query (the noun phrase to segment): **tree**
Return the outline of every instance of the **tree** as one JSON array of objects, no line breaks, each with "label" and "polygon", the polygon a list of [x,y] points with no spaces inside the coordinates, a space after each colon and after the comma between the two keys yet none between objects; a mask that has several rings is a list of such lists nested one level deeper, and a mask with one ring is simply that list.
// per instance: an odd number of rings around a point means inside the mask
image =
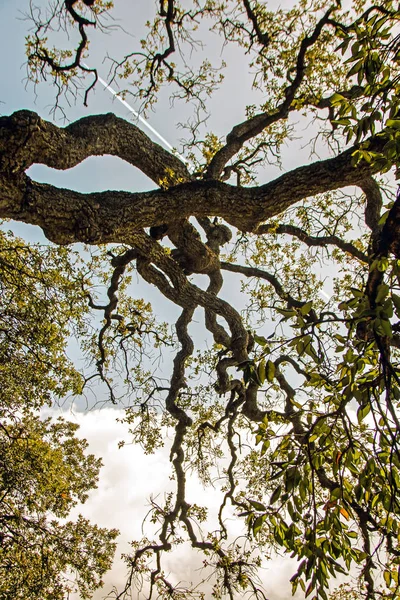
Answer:
[{"label": "tree", "polygon": [[73,506],[86,500],[89,490],[96,487],[101,460],[85,453],[87,442],[76,437],[77,426],[60,418],[56,421],[40,418],[38,411],[47,404],[70,393],[78,393],[82,385],[80,375],[65,355],[65,348],[72,331],[68,322],[71,318],[83,331],[86,306],[82,290],[84,275],[77,256],[62,248],[28,246],[21,240],[1,231],[0,248],[2,306],[0,318],[0,382],[2,393],[0,428],[1,467],[0,488],[0,598],[14,598],[61,599],[77,587],[82,598],[88,598],[101,583],[101,577],[111,564],[115,549],[116,531],[99,528],[80,516],[76,522],[65,520]]},{"label": "tree", "polygon": [[[1,175],[0,217],[38,225],[53,244],[62,247],[78,242],[100,250],[89,262],[80,286],[69,288],[70,302],[57,301],[57,318],[80,321],[83,304],[105,317],[96,339],[82,326],[76,330],[95,367],[82,382],[80,392],[96,377],[102,381],[112,402],[128,397],[126,416],[134,438],[150,452],[160,441],[160,424],[175,427],[170,456],[177,489],[161,506],[153,502],[151,517],[159,526],[158,538],[133,542],[127,586],[116,597],[126,598],[136,581],[148,581],[147,597],[199,597],[198,588],[182,588],[167,579],[161,558],[184,539],[205,555],[205,565],[216,571],[215,597],[266,597],[257,576],[260,553],[279,548],[300,561],[290,582],[307,596],[328,598],[330,576],[358,573],[360,592],[367,598],[399,597],[399,489],[400,197],[383,174],[398,168],[399,143],[400,51],[398,32],[400,12],[392,0],[369,5],[355,0],[351,8],[342,8],[340,2],[304,1],[289,9],[268,10],[264,3],[246,0],[179,2],[159,0],[145,40],[126,57],[113,63],[113,77],[131,84],[122,94],[133,93],[145,110],[153,106],[162,87],[167,86],[172,96],[193,102],[196,112],[185,147],[192,169],[177,155],[156,144],[134,125],[111,114],[89,116],[61,128],[26,110],[0,119]],[[66,94],[83,87],[87,104],[98,73],[84,62],[93,26],[106,27],[105,17],[112,3],[67,0],[50,5],[48,14],[32,9],[35,32],[27,38],[28,68],[34,83],[49,77],[57,89],[56,108]],[[218,32],[226,45],[237,45],[248,59],[261,100],[247,106],[245,118],[221,138],[206,129],[203,119],[209,97],[221,82],[222,65],[192,59],[198,37],[208,28]],[[107,191],[85,194],[33,181],[25,172],[34,162],[58,169],[70,169],[89,156],[116,155],[147,175],[154,185],[146,192]],[[294,136],[292,121],[300,115],[316,123],[315,145],[322,138],[327,158],[310,162],[259,185],[265,165],[281,165],[282,145]],[[198,533],[197,522],[205,519],[205,509],[186,502],[186,473],[192,468],[210,484],[218,459],[225,478],[218,531]],[[129,277],[135,273],[181,310],[173,334],[153,316],[149,303],[130,294]],[[145,357],[155,346],[162,349],[172,343],[176,351],[168,384]],[[249,301],[242,315],[223,295],[224,273],[234,273]],[[196,353],[190,329],[195,310],[200,307],[213,347]],[[229,504],[248,526],[247,545],[231,541],[225,516]],[[57,30],[79,36],[76,48],[50,48],[47,39]],[[106,303],[96,299],[95,283],[106,278],[108,260],[111,270]],[[326,299],[322,280],[326,264],[333,274],[332,291]],[[56,349],[38,362],[56,369],[60,359]],[[53,392],[46,368],[38,383]],[[29,318],[34,301],[25,303],[22,319]],[[76,265],[69,263],[74,282],[80,280]],[[89,485],[78,477],[75,485]],[[347,596],[344,587],[335,596]]]}]

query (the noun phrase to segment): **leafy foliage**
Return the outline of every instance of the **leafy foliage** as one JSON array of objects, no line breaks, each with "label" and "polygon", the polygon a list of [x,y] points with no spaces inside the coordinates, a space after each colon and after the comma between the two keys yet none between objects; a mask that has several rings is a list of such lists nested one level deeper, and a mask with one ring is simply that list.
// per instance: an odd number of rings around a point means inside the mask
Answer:
[{"label": "leafy foliage", "polygon": [[87,309],[81,286],[84,279],[77,256],[62,248],[28,246],[24,241],[2,231],[0,235],[0,282],[2,295],[0,319],[0,377],[2,390],[0,412],[0,598],[62,599],[71,591],[78,588],[82,598],[89,598],[94,590],[101,585],[101,577],[110,566],[115,549],[116,531],[99,528],[80,516],[76,522],[65,520],[73,506],[87,499],[89,491],[96,487],[101,460],[86,454],[87,442],[76,437],[78,426],[63,420],[42,419],[39,414],[39,408],[63,398],[68,393],[78,394],[84,381],[65,354],[73,324],[81,333],[84,328],[83,318]]}]

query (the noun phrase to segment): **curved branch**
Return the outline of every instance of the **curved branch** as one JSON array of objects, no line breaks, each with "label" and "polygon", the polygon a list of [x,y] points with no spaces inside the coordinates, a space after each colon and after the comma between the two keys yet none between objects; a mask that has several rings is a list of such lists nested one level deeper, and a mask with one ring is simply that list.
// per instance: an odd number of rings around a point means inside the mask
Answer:
[{"label": "curved branch", "polygon": [[248,277],[258,277],[259,279],[263,279],[269,282],[273,287],[280,298],[288,303],[290,307],[300,308],[307,302],[297,300],[284,290],[277,277],[259,268],[255,267],[246,266],[225,262],[221,262],[221,268],[228,271],[242,274]]},{"label": "curved branch", "polygon": [[[194,348],[193,342],[187,331],[189,325],[193,317],[194,308],[189,309],[184,309],[181,314],[176,323],[176,330],[178,338],[181,344],[181,349],[175,357],[174,362],[173,372],[170,385],[170,390],[166,399],[166,407],[169,413],[178,421],[177,430],[179,425],[184,429],[192,424],[192,419],[187,415],[183,409],[177,406],[176,402],[180,390],[186,385],[185,380],[185,364],[188,358],[192,355]],[[176,453],[181,452],[176,438],[171,450],[171,457]]]},{"label": "curved branch", "polygon": [[283,224],[276,226],[272,224],[263,224],[253,233],[260,234],[272,233],[283,234],[287,234],[296,237],[310,247],[315,246],[326,247],[326,245],[334,245],[345,252],[350,254],[362,262],[368,263],[368,257],[364,253],[354,246],[351,242],[347,242],[335,235],[325,236],[313,236],[306,234],[308,233],[296,226]]},{"label": "curved branch", "polygon": [[123,318],[115,312],[118,305],[118,296],[117,294],[121,280],[129,263],[137,257],[137,251],[134,249],[129,249],[121,255],[113,257],[111,263],[114,269],[109,286],[107,290],[107,294],[109,301],[107,305],[96,305],[93,301],[91,295],[87,293],[89,306],[94,309],[104,311],[104,323],[99,332],[98,337],[98,346],[100,357],[96,364],[98,372],[101,378],[107,385],[109,389],[112,402],[116,404],[116,400],[112,388],[104,374],[104,367],[106,360],[106,350],[104,346],[104,340],[106,332],[110,329],[113,319],[118,321]]},{"label": "curved branch", "polygon": [[[216,181],[188,181],[188,171],[181,161],[151,141],[134,126],[112,116],[100,116],[74,123],[63,130],[43,121],[34,113],[23,111],[0,119],[0,218],[9,218],[40,226],[51,241],[62,244],[78,242],[95,243],[133,243],[133,237],[140,228],[154,226],[190,217],[220,216],[241,231],[257,231],[261,223],[285,210],[304,198],[350,185],[358,185],[378,169],[362,161],[355,169],[352,165],[353,147],[335,157],[297,168],[262,186],[245,188],[237,187]],[[70,168],[88,156],[106,153],[117,155],[156,179],[170,164],[183,182],[164,190],[134,193],[115,191],[85,194],[35,182],[23,173],[32,163],[39,162],[58,169]],[[92,134],[89,125],[97,120],[101,128]],[[380,148],[381,141],[372,138],[370,148]],[[102,128],[109,122],[109,130]],[[135,147],[134,140],[141,142]]]},{"label": "curved branch", "polygon": [[259,134],[269,126],[278,121],[287,117],[291,109],[291,105],[300,86],[303,81],[306,69],[306,64],[305,60],[308,49],[316,43],[325,25],[329,22],[329,18],[335,7],[331,7],[320,20],[316,25],[312,34],[303,38],[297,57],[295,71],[295,77],[286,88],[284,93],[285,98],[274,113],[270,114],[266,113],[259,114],[233,127],[233,128],[226,138],[226,145],[216,153],[210,163],[206,173],[206,178],[213,179],[219,178],[225,166],[228,162],[243,146],[245,142]]},{"label": "curved branch", "polygon": [[249,0],[243,0],[243,4],[245,8],[247,15],[253,26],[256,38],[259,43],[263,46],[268,46],[269,42],[269,36],[267,32],[262,32],[257,16],[252,8],[251,8]]},{"label": "curved branch", "polygon": [[240,315],[229,303],[210,292],[205,291],[188,281],[179,265],[170,257],[160,245],[145,234],[135,234],[134,244],[138,249],[141,255],[137,262],[138,271],[147,282],[157,286],[164,296],[178,305],[188,309],[200,306],[217,314],[226,320],[231,331],[230,348],[237,362],[242,362],[248,359],[247,351],[248,333],[245,328]]},{"label": "curved branch", "polygon": [[36,113],[26,110],[14,112],[10,117],[0,117],[0,170],[22,171],[36,163],[43,164],[54,169],[65,170],[74,167],[90,156],[112,155],[118,157],[139,169],[157,184],[165,177],[168,172],[172,172],[176,181],[186,181],[190,179],[190,175],[185,165],[181,160],[152,140],[135,125],[111,113],[85,117],[74,122],[64,128],[60,128],[53,124],[40,118]]}]

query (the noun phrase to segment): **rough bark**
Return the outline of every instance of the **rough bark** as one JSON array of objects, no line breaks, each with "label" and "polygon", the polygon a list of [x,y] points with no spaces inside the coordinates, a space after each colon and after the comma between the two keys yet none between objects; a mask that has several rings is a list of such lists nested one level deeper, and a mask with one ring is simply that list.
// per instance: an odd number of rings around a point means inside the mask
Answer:
[{"label": "rough bark", "polygon": [[[45,121],[32,112],[21,111],[0,119],[0,184],[1,188],[0,217],[13,219],[40,226],[51,241],[61,244],[83,242],[96,244],[109,242],[132,243],[135,232],[145,227],[155,226],[192,216],[201,217],[215,214],[243,232],[256,230],[259,224],[280,213],[301,200],[317,194],[351,185],[360,185],[374,170],[365,163],[353,168],[351,159],[354,147],[335,157],[297,168],[262,186],[245,188],[234,186],[215,180],[191,180],[186,167],[179,159],[153,142],[135,126],[112,115],[98,115],[79,120],[63,129]],[[33,163],[41,163],[56,169],[69,169],[91,155],[115,154],[141,170],[153,180],[157,182],[171,172],[179,183],[167,189],[156,189],[146,192],[132,193],[121,191],[109,191],[85,194],[34,181],[24,173]]]}]

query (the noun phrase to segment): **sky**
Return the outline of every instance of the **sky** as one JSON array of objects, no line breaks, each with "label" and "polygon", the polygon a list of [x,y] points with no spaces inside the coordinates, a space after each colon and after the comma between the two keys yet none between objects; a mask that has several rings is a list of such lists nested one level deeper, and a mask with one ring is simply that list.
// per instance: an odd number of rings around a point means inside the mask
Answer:
[{"label": "sky", "polygon": [[[86,503],[73,511],[71,517],[80,513],[94,521],[100,526],[120,528],[121,534],[117,554],[129,551],[129,540],[142,538],[142,523],[149,509],[149,498],[162,498],[166,491],[173,489],[169,476],[170,472],[167,449],[159,449],[152,455],[144,455],[142,450],[137,446],[127,445],[119,450],[117,446],[119,441],[127,438],[127,428],[115,420],[116,413],[122,417],[122,412],[107,407],[99,411],[81,412],[67,417],[80,425],[79,434],[88,440],[90,451],[102,457],[104,466],[101,471],[99,486]],[[264,560],[261,575],[263,585],[270,600],[287,600],[291,595],[288,580],[295,571],[297,563],[286,558],[273,557],[269,560]],[[199,578],[202,556],[196,554],[184,543],[179,549],[170,555],[166,554],[164,564],[167,576],[171,581],[196,582]],[[196,477],[190,476],[188,483],[188,501],[208,507],[211,514],[219,509],[219,496],[209,488],[205,489]],[[105,586],[94,594],[93,600],[102,600],[104,593],[115,585],[120,586],[125,582],[126,566],[122,561],[116,560],[112,569],[104,576]],[[235,534],[239,536],[243,533],[241,522],[231,523]],[[132,600],[140,600],[143,596],[135,590]],[[201,589],[206,592],[211,590],[212,581]],[[215,522],[211,518],[207,523],[211,531]],[[151,526],[146,522],[146,534],[151,530]],[[302,598],[299,592],[295,598]],[[78,595],[70,600],[78,600]]]},{"label": "sky", "polygon": [[[67,417],[80,424],[80,435],[88,439],[90,451],[102,457],[104,462],[98,490],[92,493],[86,504],[75,511],[79,511],[101,526],[116,527],[122,531],[116,556],[128,549],[128,540],[141,538],[141,525],[148,509],[150,496],[156,497],[171,488],[168,448],[158,450],[152,455],[146,457],[140,447],[128,445],[118,450],[118,442],[122,439],[129,440],[127,428],[115,419],[124,415],[120,409],[103,408],[99,411],[82,412],[79,405]],[[34,110],[50,121],[55,91],[44,83],[36,91],[31,84],[27,84],[24,51],[24,39],[30,26],[24,16],[29,7],[27,0],[0,0],[0,38],[7,49],[7,57],[1,61],[0,113],[6,115],[23,108]],[[141,172],[113,157],[96,157],[87,160],[70,171],[59,172],[37,164],[29,170],[34,179],[84,192],[108,189],[143,190],[154,186]],[[141,36],[139,25],[150,17],[150,2],[146,0],[117,0],[116,23],[123,24],[129,35],[118,30],[109,36],[95,36],[87,63],[98,68],[101,76],[107,79],[107,69],[103,61],[107,53],[118,57]],[[242,60],[233,52],[227,57],[234,67],[227,72],[223,93],[217,93],[212,103],[212,115],[208,125],[219,135],[224,134],[236,123],[244,119],[244,107],[249,101],[244,83],[251,77]],[[163,96],[149,117],[149,122],[172,145],[178,147],[182,132],[176,126],[176,121],[184,117],[187,106],[170,107],[167,97]],[[99,85],[89,99],[89,109],[85,108],[81,100],[68,108],[66,113],[69,120],[74,120],[88,114],[114,111],[117,115],[130,119],[129,111],[112,97],[110,93]],[[270,600],[279,600],[290,596],[289,578],[294,571],[294,565],[275,558],[265,564],[263,582]],[[193,554],[183,545],[177,554],[173,554],[173,563],[167,556],[166,563],[173,579],[189,581],[198,577],[197,564],[193,562]],[[194,476],[188,484],[188,497],[195,499],[197,504],[217,505],[218,497],[204,488]],[[125,565],[117,559],[114,566],[105,579],[106,587],[95,594],[94,599],[99,600],[110,587],[123,585],[125,578]],[[44,241],[43,236],[38,228],[17,224],[12,229],[30,241]],[[285,150],[286,167],[293,167],[304,161],[304,153],[300,158],[298,148],[302,143],[298,142]],[[158,312],[171,311],[153,290],[144,286],[144,292]],[[216,37],[209,40],[209,53],[220,53],[220,40]],[[56,115],[56,124],[64,124],[60,115]],[[242,84],[237,86],[238,72]],[[263,177],[271,178],[272,170]],[[144,596],[138,593],[137,600]]]}]

